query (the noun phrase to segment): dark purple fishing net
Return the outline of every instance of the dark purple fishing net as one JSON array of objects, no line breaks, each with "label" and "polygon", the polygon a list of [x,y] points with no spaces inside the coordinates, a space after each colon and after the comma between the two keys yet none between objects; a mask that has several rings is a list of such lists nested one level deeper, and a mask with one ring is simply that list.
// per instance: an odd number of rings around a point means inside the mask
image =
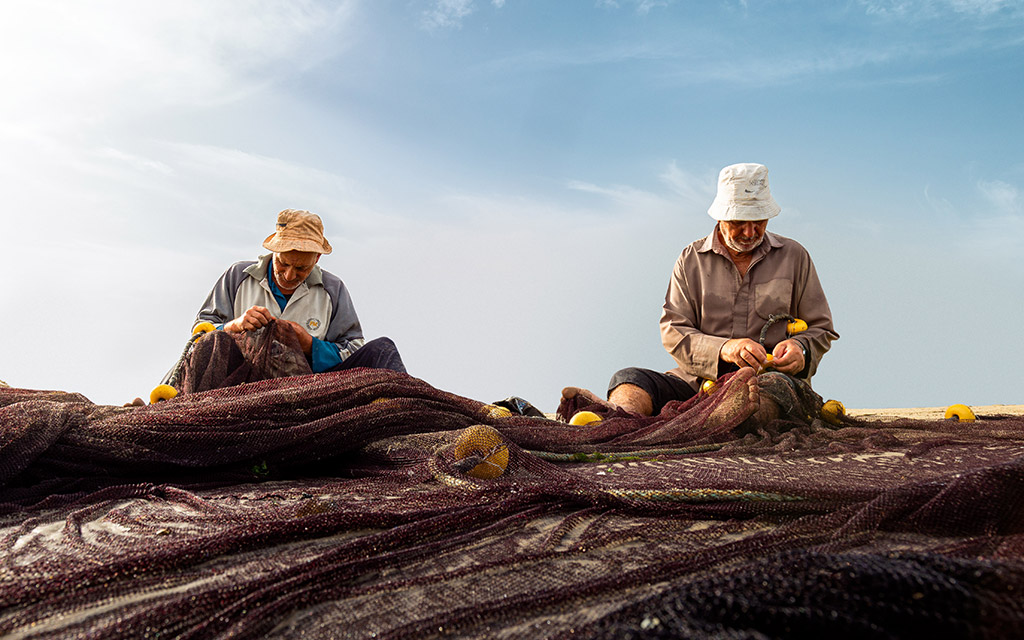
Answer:
[{"label": "dark purple fishing net", "polygon": [[[364,638],[433,637],[703,637],[736,638],[849,637],[1021,637],[1024,631],[1024,417],[990,417],[974,423],[912,421],[823,423],[815,414],[821,402],[797,387],[786,419],[755,428],[724,409],[729,380],[714,395],[672,405],[652,420],[610,415],[596,427],[576,428],[557,421],[519,416],[391,371],[356,369],[344,372],[276,378],[188,394],[156,405],[133,408],[95,406],[78,394],[0,388],[0,635],[43,638],[238,637]],[[486,481],[466,474],[452,452],[467,427],[490,424],[507,442],[509,457],[504,474]]]}]

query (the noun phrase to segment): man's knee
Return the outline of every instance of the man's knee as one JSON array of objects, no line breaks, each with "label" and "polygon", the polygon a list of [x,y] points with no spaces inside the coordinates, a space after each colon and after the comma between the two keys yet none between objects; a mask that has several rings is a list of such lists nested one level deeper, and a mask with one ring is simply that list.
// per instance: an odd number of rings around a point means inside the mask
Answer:
[{"label": "man's knee", "polygon": [[394,342],[389,337],[379,337],[367,342],[350,357],[349,366],[365,366],[382,369],[388,369],[402,373],[407,373],[404,363]]},{"label": "man's knee", "polygon": [[653,399],[651,394],[643,388],[627,381],[616,386],[609,394],[609,401],[615,405],[627,410],[641,415],[648,416],[653,414]]},{"label": "man's knee", "polygon": [[635,367],[627,367],[616,372],[611,378],[608,388],[608,397],[619,387],[626,384],[636,387],[644,391],[650,396],[655,395],[655,391],[652,387],[647,370]]},{"label": "man's knee", "polygon": [[371,342],[367,344],[376,344],[378,349],[385,350],[391,350],[397,352],[397,347],[393,340],[387,337],[380,337],[369,341]]}]

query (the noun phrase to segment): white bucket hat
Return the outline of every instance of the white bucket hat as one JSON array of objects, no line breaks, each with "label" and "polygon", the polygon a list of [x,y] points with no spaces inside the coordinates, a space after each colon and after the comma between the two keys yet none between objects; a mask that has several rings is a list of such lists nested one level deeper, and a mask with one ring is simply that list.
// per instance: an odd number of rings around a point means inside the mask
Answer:
[{"label": "white bucket hat", "polygon": [[741,163],[728,166],[720,171],[717,194],[708,211],[711,217],[720,221],[758,221],[776,217],[782,208],[775,202],[770,192],[767,166],[753,163]]}]

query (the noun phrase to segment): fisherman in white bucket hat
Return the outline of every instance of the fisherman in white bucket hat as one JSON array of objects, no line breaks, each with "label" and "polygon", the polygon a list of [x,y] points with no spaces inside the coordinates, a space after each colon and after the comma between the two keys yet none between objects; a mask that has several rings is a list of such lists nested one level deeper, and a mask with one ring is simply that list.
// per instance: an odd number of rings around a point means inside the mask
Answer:
[{"label": "fisherman in white bucket hat", "polygon": [[590,402],[597,411],[619,408],[638,415],[658,414],[668,401],[686,401],[727,373],[741,371],[734,379],[745,384],[730,384],[735,401],[720,404],[735,417],[737,411],[746,415],[749,422],[764,422],[778,416],[778,404],[760,393],[757,372],[809,381],[831,342],[839,337],[833,327],[830,309],[808,252],[796,241],[765,231],[769,220],[782,211],[770,192],[767,169],[763,164],[744,163],[727,166],[719,174],[717,194],[707,213],[718,222],[711,234],[685,247],[673,270],[660,321],[663,345],[678,365],[667,373],[635,367],[619,370],[610,380],[607,401],[585,389],[565,387],[558,415],[568,420],[568,408],[576,410]]}]

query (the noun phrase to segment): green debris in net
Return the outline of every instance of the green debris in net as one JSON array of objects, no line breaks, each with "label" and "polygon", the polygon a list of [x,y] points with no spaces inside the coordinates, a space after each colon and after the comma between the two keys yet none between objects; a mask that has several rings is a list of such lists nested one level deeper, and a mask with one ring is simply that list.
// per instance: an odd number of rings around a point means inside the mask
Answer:
[{"label": "green debris in net", "polygon": [[713,444],[699,445],[682,448],[644,450],[625,452],[589,452],[557,453],[541,451],[528,451],[533,455],[550,462],[584,463],[638,461],[648,460],[662,456],[675,456],[719,450],[724,446],[721,442]]}]

